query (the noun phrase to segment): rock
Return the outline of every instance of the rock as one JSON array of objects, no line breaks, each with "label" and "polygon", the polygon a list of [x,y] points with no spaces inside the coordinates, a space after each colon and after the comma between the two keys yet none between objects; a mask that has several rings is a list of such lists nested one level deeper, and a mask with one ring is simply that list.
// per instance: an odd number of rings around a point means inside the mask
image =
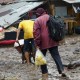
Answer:
[{"label": "rock", "polygon": [[20,80],[16,77],[6,77],[5,80]]},{"label": "rock", "polygon": [[5,76],[1,73],[0,74],[0,80],[5,80]]},{"label": "rock", "polygon": [[72,53],[75,54],[80,54],[80,49],[76,48],[78,49],[74,49],[76,50]]}]

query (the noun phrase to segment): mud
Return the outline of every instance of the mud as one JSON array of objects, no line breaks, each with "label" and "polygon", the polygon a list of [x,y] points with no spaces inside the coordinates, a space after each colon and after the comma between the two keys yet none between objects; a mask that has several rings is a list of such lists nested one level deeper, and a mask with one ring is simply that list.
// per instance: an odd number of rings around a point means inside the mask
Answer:
[{"label": "mud", "polygon": [[[39,67],[35,67],[32,63],[29,67],[27,64],[22,64],[21,61],[21,55],[13,46],[9,46],[5,45],[7,46],[0,46],[0,80],[39,80],[37,79],[41,78],[41,72]],[[59,45],[59,50],[63,64],[67,65],[68,64],[72,62],[73,61],[79,60],[80,58],[80,39],[79,35],[75,35],[73,36],[69,36],[65,38],[65,43]],[[49,76],[49,80],[80,80],[80,66],[79,66],[74,69],[66,69],[66,73],[68,77],[68,79],[66,78],[62,78],[58,73],[55,63],[52,59],[49,53],[50,52],[47,52],[47,56],[46,57],[48,65]],[[77,51],[78,49],[78,53]]]}]

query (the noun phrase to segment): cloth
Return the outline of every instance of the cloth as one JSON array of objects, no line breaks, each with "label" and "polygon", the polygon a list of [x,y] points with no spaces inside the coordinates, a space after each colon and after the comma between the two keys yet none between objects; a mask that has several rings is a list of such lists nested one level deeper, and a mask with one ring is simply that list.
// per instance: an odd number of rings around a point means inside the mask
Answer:
[{"label": "cloth", "polygon": [[34,21],[30,20],[23,20],[23,21],[19,23],[19,28],[22,29],[23,29],[24,33],[24,39],[34,38],[33,37],[33,29]]},{"label": "cloth", "polygon": [[2,40],[4,41],[0,41],[0,45],[7,45],[14,44],[16,40]]},{"label": "cloth", "polygon": [[48,30],[48,26],[47,28],[46,24],[49,18],[49,15],[47,14],[43,14],[43,15],[39,17],[35,20],[33,30],[34,38],[36,46],[38,46],[42,49],[45,49],[53,47],[58,45],[58,42],[53,41],[49,36]]}]

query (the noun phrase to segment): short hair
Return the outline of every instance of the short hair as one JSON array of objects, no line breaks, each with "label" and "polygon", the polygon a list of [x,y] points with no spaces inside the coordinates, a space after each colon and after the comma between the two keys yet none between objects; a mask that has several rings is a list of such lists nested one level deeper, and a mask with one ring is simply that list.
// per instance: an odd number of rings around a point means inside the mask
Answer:
[{"label": "short hair", "polygon": [[40,16],[45,12],[47,12],[42,8],[38,8],[36,11],[36,15]]}]

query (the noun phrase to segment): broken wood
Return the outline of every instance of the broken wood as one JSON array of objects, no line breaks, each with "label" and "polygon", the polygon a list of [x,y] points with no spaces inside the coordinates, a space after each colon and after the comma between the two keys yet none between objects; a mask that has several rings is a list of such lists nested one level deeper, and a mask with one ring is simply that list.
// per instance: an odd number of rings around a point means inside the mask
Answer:
[{"label": "broken wood", "polygon": [[80,60],[76,60],[78,61],[74,61],[72,62],[67,65],[64,64],[64,66],[68,68],[69,69],[74,69],[80,66]]}]

